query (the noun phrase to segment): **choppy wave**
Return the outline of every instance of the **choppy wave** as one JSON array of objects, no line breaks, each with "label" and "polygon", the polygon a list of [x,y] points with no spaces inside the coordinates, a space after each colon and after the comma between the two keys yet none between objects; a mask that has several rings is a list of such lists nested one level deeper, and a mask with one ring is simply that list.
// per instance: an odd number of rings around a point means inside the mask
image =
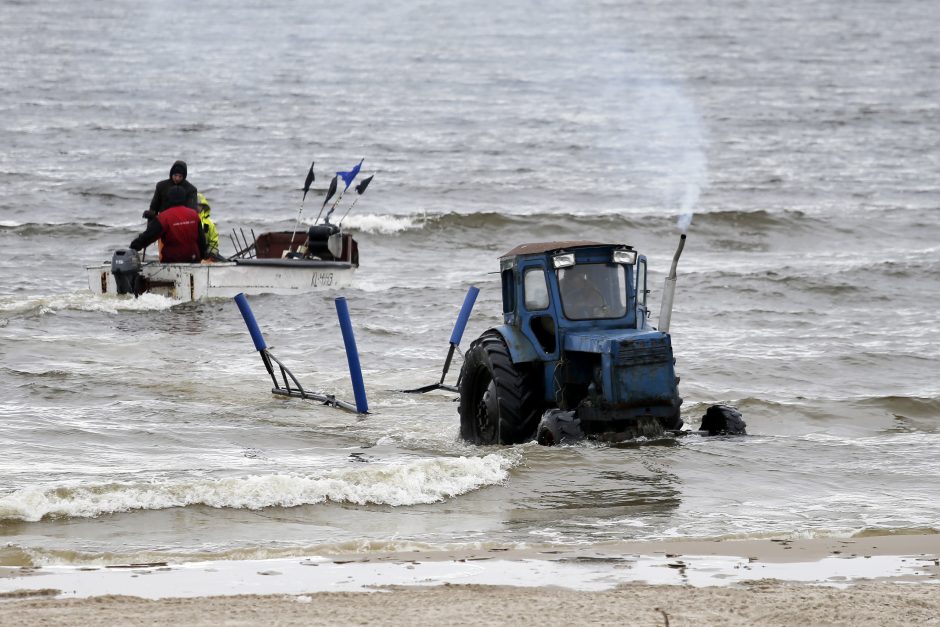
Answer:
[{"label": "choppy wave", "polygon": [[10,367],[1,367],[0,371],[15,377],[33,378],[42,379],[49,378],[47,379],[61,380],[69,378],[74,374],[69,371],[60,369],[51,369],[32,372]]},{"label": "choppy wave", "polygon": [[[52,237],[73,237],[77,234],[87,235],[92,233],[111,232],[115,226],[96,222],[36,222],[32,221],[24,222],[5,220],[0,222],[0,233],[29,237],[33,236]],[[134,226],[140,226],[142,221],[138,220]]]},{"label": "choppy wave", "polygon": [[[825,398],[802,398],[789,402],[774,401],[765,398],[751,397],[728,399],[723,401],[736,407],[749,423],[749,433],[757,434],[761,432],[760,421],[768,419],[775,420],[782,416],[797,414],[820,424],[831,424],[840,421],[856,424],[860,423],[891,424],[893,432],[904,432],[926,434],[934,434],[940,431],[940,397],[887,395],[849,399],[843,397]],[[684,406],[684,413],[688,416],[687,421],[693,428],[698,424],[697,419],[707,408],[710,402],[691,402]],[[843,442],[846,434],[833,432],[832,437]]]},{"label": "choppy wave", "polygon": [[[886,258],[888,253],[875,265],[864,252],[851,257],[838,251],[819,251],[811,257],[797,255],[792,258],[767,257],[746,265],[715,264],[682,270],[684,280],[699,282],[699,287],[723,289],[732,284],[739,291],[752,291],[767,295],[819,293],[835,296],[855,296],[861,293],[866,298],[884,299],[888,296],[871,295],[871,283],[876,280],[895,281],[926,278],[940,272],[940,259],[917,254],[918,250],[894,251],[895,259]],[[712,247],[723,250],[728,248],[719,244]]]},{"label": "choppy wave", "polygon": [[[342,219],[343,226],[366,232],[386,234],[410,230],[433,229],[492,229],[515,225],[556,227],[562,219],[569,226],[601,229],[612,226],[619,228],[646,228],[675,230],[676,215],[659,211],[585,211],[569,213],[539,212],[520,214],[495,211],[471,212],[425,212],[406,214],[353,213]],[[770,231],[800,227],[810,229],[825,223],[824,219],[795,211],[772,212],[765,210],[748,211],[716,211],[695,213],[693,228],[703,228]],[[118,228],[140,228],[143,221],[132,216],[126,220],[109,224],[92,221],[79,222],[61,221],[49,222],[0,220],[0,233],[7,232],[19,235],[68,236],[84,233],[106,232]],[[250,222],[263,225],[284,223],[282,217],[272,217],[268,220],[256,215]],[[230,219],[220,224],[220,228],[237,225]],[[307,223],[312,224],[313,219],[306,219]]]},{"label": "choppy wave", "polygon": [[0,314],[9,317],[22,317],[41,316],[67,310],[110,313],[114,314],[125,311],[158,311],[165,310],[181,302],[156,294],[143,294],[136,298],[128,296],[108,295],[94,295],[90,291],[47,295],[16,297],[8,296],[0,297]]},{"label": "choppy wave", "polygon": [[290,507],[326,502],[403,506],[436,502],[506,480],[513,461],[505,455],[493,454],[482,457],[439,458],[332,472],[319,477],[288,474],[257,475],[158,482],[119,483],[22,489],[0,498],[0,520],[38,521],[46,517],[94,517],[104,514],[144,509],[156,510],[200,504],[218,508],[235,508],[255,510],[271,507]]},{"label": "choppy wave", "polygon": [[[642,211],[537,212],[524,214],[495,211],[470,212],[424,212],[389,214],[355,212],[342,219],[342,224],[351,231],[382,235],[417,233],[452,232],[456,234],[506,230],[520,230],[534,237],[557,239],[560,228],[566,233],[590,233],[595,234],[641,232],[663,235],[677,233],[675,213],[643,209]],[[728,210],[702,211],[695,214],[689,232],[691,236],[712,238],[713,242],[732,250],[760,250],[765,242],[761,238],[774,239],[805,234],[832,242],[871,232],[869,216],[829,216],[811,215],[798,210],[775,211],[757,209],[752,211]],[[64,238],[68,239],[115,234],[123,237],[143,227],[143,222],[135,212],[116,214],[117,220],[55,221],[0,221],[0,232],[23,237]],[[242,229],[245,233],[292,228],[293,222],[273,214],[252,216],[246,220],[235,216],[215,217],[223,240],[232,229]],[[910,226],[902,210],[881,215],[881,228],[891,228],[885,225],[897,220],[907,230]],[[309,216],[302,221],[309,226],[315,219]]]},{"label": "choppy wave", "polygon": [[899,396],[884,396],[864,399],[858,402],[861,406],[873,407],[886,410],[899,415],[922,418],[935,418],[940,415],[940,399],[936,398]]},{"label": "choppy wave", "polygon": [[[580,227],[603,230],[613,226],[618,229],[631,228],[645,228],[675,230],[676,215],[660,212],[621,212],[615,211],[563,213],[549,212],[540,212],[523,215],[494,211],[490,212],[462,213],[455,212],[423,214],[418,224],[426,228],[449,229],[494,229],[517,225],[557,229],[560,220],[570,227]],[[801,211],[785,211],[776,213],[764,210],[746,211],[718,211],[699,213],[694,216],[695,226],[722,229],[730,227],[770,231],[789,228],[799,225],[807,229],[826,222],[822,219],[808,216]]]}]

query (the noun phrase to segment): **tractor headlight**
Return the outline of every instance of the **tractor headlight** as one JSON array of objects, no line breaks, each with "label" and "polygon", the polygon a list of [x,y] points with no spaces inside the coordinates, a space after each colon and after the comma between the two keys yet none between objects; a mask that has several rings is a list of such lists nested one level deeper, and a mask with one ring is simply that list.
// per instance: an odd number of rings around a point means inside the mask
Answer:
[{"label": "tractor headlight", "polygon": [[637,257],[637,252],[632,250],[615,250],[613,253],[613,262],[628,265],[635,265]]},{"label": "tractor headlight", "polygon": [[575,265],[575,257],[574,253],[568,253],[566,254],[558,254],[553,257],[553,266],[557,269],[569,267]]}]

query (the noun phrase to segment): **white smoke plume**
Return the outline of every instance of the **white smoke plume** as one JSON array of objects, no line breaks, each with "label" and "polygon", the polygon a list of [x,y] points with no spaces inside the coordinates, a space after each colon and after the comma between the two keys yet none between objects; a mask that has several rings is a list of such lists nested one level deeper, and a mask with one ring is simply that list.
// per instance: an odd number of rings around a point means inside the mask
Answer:
[{"label": "white smoke plume", "polygon": [[686,234],[690,226],[703,188],[707,182],[707,165],[705,153],[705,139],[700,119],[693,103],[685,95],[681,89],[677,88],[674,93],[676,100],[674,123],[676,124],[672,144],[677,153],[672,178],[676,195],[682,194],[678,203],[679,215],[677,221],[677,227],[681,234]]},{"label": "white smoke plume", "polygon": [[[587,140],[593,148],[603,153],[600,158],[610,165],[606,173],[616,179],[603,187],[605,191],[614,190],[622,195],[622,205],[639,213],[656,209],[668,215],[679,215],[678,228],[684,232],[689,227],[701,193],[707,186],[706,133],[692,96],[687,91],[681,78],[677,78],[669,60],[633,51],[604,49],[597,52],[606,59],[602,72],[593,66],[586,73],[591,79],[589,90],[575,90],[567,94],[568,103],[562,114],[581,133],[589,133]],[[587,184],[596,186],[596,180],[588,179]]]}]

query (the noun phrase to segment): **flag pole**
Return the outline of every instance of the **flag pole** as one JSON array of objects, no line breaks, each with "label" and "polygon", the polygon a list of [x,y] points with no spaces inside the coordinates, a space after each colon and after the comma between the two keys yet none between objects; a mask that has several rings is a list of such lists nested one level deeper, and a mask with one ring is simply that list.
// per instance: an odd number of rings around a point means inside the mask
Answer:
[{"label": "flag pole", "polygon": [[288,248],[288,252],[293,252],[293,244],[295,235],[298,227],[299,227],[302,211],[303,211],[304,201],[302,201],[298,214],[294,229],[293,229],[291,238],[290,243]]},{"label": "flag pole", "polygon": [[[360,162],[349,171],[337,172],[334,178],[329,191],[320,212],[322,214],[323,207],[335,191],[334,184],[338,177],[342,177],[345,184],[343,190],[336,199],[324,219],[327,224],[329,221],[329,217],[333,212],[338,203],[360,171],[364,159],[361,159]],[[319,213],[315,223],[319,222]]]},{"label": "flag pole", "polygon": [[324,222],[328,224],[330,215],[332,214],[336,206],[344,195],[347,188],[341,192],[334,202],[330,209],[324,217]]},{"label": "flag pole", "polygon": [[301,205],[298,214],[295,226],[293,231],[288,249],[288,252],[292,252],[294,239],[297,229],[299,226],[306,196],[309,190],[311,184],[315,178],[313,168],[315,162],[312,162],[306,178],[303,190],[304,192]]},{"label": "flag pole", "polygon": [[317,217],[314,222],[314,226],[318,223],[326,204],[335,192],[336,191],[338,174],[336,174],[332,179],[327,193]]},{"label": "flag pole", "polygon": [[359,200],[359,196],[357,194],[357,196],[346,211],[341,219],[338,224],[338,226],[342,226],[342,223]]},{"label": "flag pole", "polygon": [[357,203],[359,199],[364,192],[375,175],[379,171],[375,171],[372,175],[365,179],[356,186],[357,195],[353,202],[347,210],[337,225],[341,226],[343,222]]}]

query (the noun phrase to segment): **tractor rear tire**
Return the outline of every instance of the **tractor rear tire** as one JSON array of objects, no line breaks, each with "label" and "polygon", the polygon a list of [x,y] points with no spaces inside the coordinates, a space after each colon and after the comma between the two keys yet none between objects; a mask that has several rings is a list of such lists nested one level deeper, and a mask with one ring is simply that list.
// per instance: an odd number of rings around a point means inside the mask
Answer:
[{"label": "tractor rear tire", "polygon": [[501,335],[494,331],[487,331],[472,344],[466,355],[461,374],[459,391],[460,395],[459,411],[461,424],[460,433],[462,439],[473,444],[518,444],[534,438],[542,411],[541,394],[541,381],[534,371],[525,364],[514,364],[506,344]]}]

